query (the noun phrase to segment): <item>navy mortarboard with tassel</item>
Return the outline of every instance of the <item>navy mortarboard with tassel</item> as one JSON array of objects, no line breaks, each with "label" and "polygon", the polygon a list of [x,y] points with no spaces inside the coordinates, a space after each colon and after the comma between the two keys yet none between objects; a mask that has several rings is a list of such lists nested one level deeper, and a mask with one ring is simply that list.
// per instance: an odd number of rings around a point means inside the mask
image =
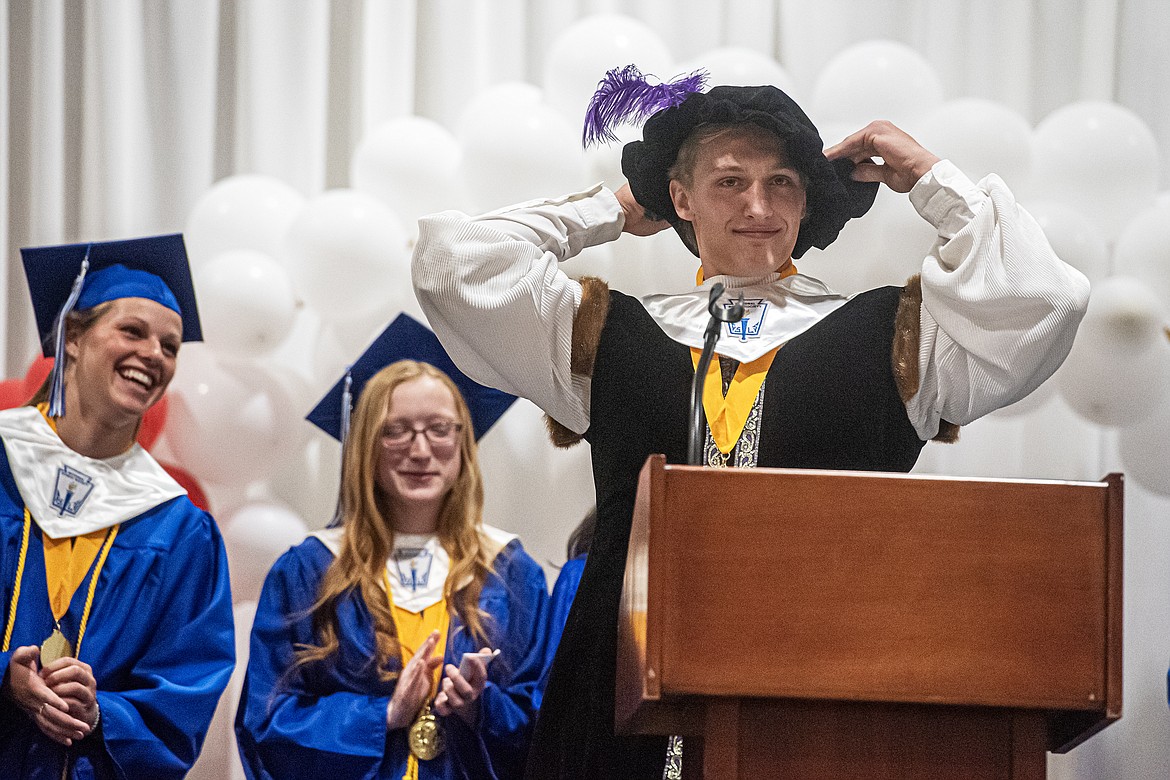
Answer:
[{"label": "navy mortarboard with tassel", "polygon": [[431,330],[403,312],[391,322],[320,401],[306,418],[330,435],[344,443],[353,402],[373,375],[392,362],[408,359],[431,364],[448,375],[459,389],[469,407],[476,438],[481,438],[515,401],[515,396],[477,383],[458,369]]},{"label": "navy mortarboard with tassel", "polygon": [[[63,354],[65,336],[64,321],[70,311],[87,309],[112,300],[134,297],[152,300],[179,314],[183,321],[183,341],[200,341],[202,336],[192,279],[183,240],[179,233],[159,236],[113,241],[26,248],[21,253],[44,355],[49,358]],[[49,415],[56,417],[64,415],[63,381],[65,361],[58,356],[51,374]]]}]

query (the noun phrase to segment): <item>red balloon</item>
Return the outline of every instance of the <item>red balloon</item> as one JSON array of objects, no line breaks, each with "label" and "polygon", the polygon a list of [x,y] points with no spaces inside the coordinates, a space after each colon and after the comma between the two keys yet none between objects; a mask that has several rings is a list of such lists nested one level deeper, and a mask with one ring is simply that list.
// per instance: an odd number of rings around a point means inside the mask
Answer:
[{"label": "red balloon", "polygon": [[168,410],[168,399],[165,395],[145,413],[138,435],[138,442],[147,450],[151,449],[163,431],[166,422]]},{"label": "red balloon", "polygon": [[210,504],[205,493],[194,476],[184,469],[176,465],[160,462],[161,467],[186,490],[192,503],[201,509],[210,512]]},{"label": "red balloon", "polygon": [[49,375],[55,360],[50,357],[44,357],[42,356],[35,359],[30,365],[24,377],[24,386],[26,394],[26,399],[30,399],[40,388]]},{"label": "red balloon", "polygon": [[26,393],[23,379],[10,379],[8,380],[0,381],[0,409],[8,409],[18,407],[24,405],[28,400],[31,394]]}]

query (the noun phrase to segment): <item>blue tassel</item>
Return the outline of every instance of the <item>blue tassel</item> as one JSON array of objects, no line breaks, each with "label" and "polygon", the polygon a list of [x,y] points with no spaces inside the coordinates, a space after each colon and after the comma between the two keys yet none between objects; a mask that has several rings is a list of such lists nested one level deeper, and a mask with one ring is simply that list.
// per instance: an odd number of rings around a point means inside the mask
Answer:
[{"label": "blue tassel", "polygon": [[588,148],[591,144],[610,143],[619,141],[613,129],[625,122],[640,121],[661,110],[678,105],[690,95],[702,91],[709,73],[703,70],[698,70],[670,82],[651,84],[635,65],[610,70],[600,82],[586,112],[582,146]]},{"label": "blue tassel", "polygon": [[333,517],[327,527],[336,527],[342,524],[343,516],[342,498],[344,487],[344,466],[347,441],[349,437],[352,408],[352,365],[347,368],[341,398],[341,412],[339,436],[341,447],[341,482],[339,486],[338,499]]},{"label": "blue tassel", "polygon": [[74,281],[69,295],[58,314],[54,324],[54,363],[51,373],[48,416],[55,418],[63,417],[65,413],[64,378],[66,359],[65,349],[66,331],[66,317],[73,309],[80,295],[82,286],[88,270],[91,245],[87,249],[78,275]]}]

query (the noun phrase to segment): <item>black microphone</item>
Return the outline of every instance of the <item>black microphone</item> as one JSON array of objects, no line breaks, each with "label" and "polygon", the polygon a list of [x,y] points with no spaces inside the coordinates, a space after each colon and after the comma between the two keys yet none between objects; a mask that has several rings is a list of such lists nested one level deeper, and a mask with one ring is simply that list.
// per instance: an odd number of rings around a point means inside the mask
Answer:
[{"label": "black microphone", "polygon": [[710,319],[704,334],[704,344],[696,370],[692,385],[688,454],[688,465],[696,466],[704,465],[702,455],[705,427],[703,404],[704,385],[709,366],[722,323],[736,323],[744,317],[743,295],[741,291],[738,301],[725,309],[719,307],[718,300],[724,291],[724,285],[716,282],[710,290],[708,308]]}]

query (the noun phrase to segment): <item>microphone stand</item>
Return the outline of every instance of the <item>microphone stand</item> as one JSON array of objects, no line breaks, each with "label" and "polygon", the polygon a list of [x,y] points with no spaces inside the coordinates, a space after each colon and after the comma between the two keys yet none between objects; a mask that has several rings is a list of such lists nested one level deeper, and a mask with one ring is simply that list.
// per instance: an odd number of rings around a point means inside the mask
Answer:
[{"label": "microphone stand", "polygon": [[738,301],[726,310],[721,310],[717,301],[724,291],[724,285],[717,282],[710,289],[708,308],[710,319],[704,334],[704,344],[692,384],[688,446],[688,465],[697,466],[703,465],[702,456],[705,428],[704,422],[703,399],[705,382],[710,363],[722,323],[736,323],[744,317],[743,296],[741,291]]}]

